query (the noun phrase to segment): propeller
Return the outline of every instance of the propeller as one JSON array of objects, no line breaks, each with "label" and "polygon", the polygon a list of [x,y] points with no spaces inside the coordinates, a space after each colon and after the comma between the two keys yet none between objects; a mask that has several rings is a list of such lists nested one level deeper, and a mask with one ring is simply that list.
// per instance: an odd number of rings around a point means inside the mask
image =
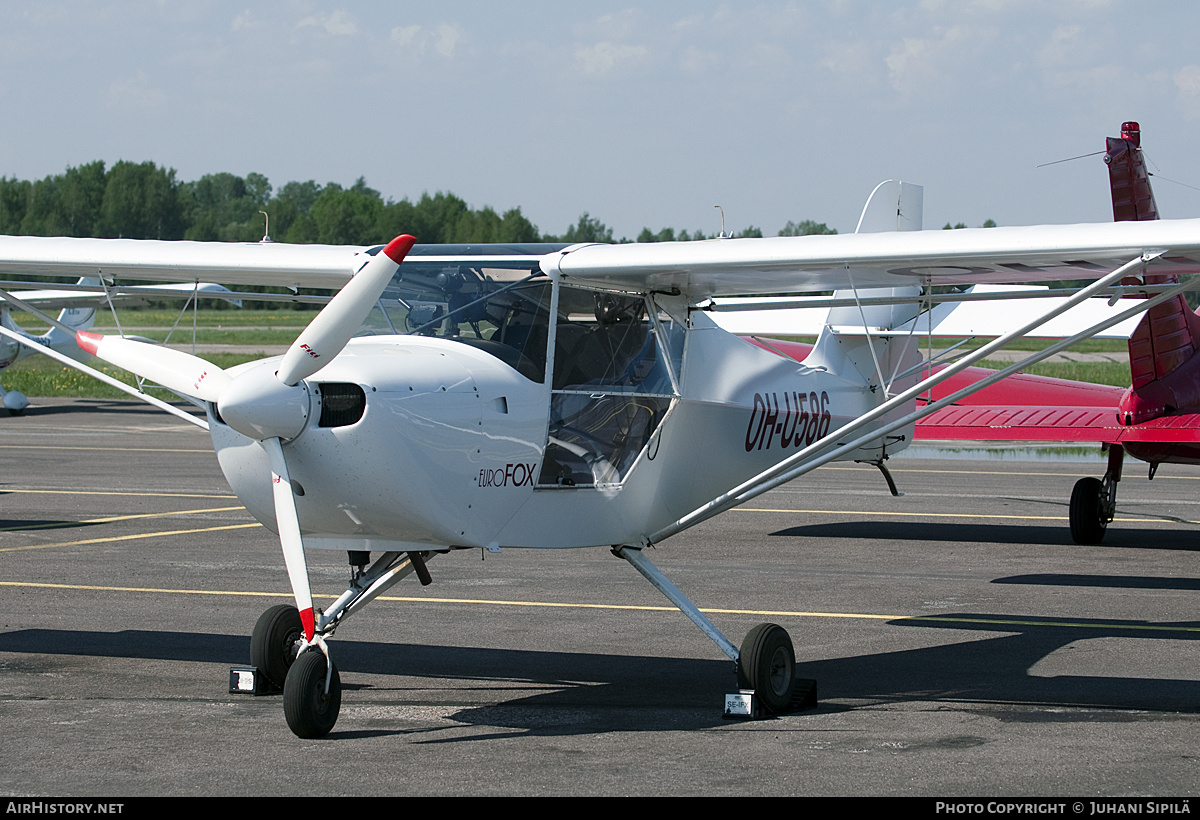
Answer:
[{"label": "propeller", "polygon": [[223,421],[238,432],[261,442],[270,461],[275,519],[287,569],[307,641],[314,640],[315,623],[296,505],[282,444],[301,433],[308,419],[309,393],[303,381],[333,360],[360,327],[416,240],[405,234],[392,240],[341,289],[298,336],[277,367],[267,361],[233,376],[202,358],[184,352],[81,330],[76,335],[79,346],[101,359],[183,394],[215,404]]}]

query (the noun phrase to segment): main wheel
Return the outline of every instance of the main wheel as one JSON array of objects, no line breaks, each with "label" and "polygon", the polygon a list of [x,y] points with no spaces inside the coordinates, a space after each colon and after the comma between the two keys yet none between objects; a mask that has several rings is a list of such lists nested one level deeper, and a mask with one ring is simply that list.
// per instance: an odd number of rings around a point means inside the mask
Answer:
[{"label": "main wheel", "polygon": [[288,671],[283,693],[285,716],[289,727],[297,737],[312,739],[322,737],[330,732],[337,720],[341,702],[340,678],[336,665],[332,665],[328,691],[326,693],[326,657],[320,650],[313,650],[302,653]]},{"label": "main wheel", "polygon": [[753,689],[761,704],[769,711],[775,713],[784,712],[790,703],[796,686],[794,649],[790,637],[785,629],[775,624],[760,624],[748,633],[741,646],[738,664],[738,679],[741,687]]},{"label": "main wheel", "polygon": [[279,689],[283,688],[289,669],[296,659],[297,648],[303,636],[303,627],[297,608],[290,605],[276,605],[265,611],[256,622],[252,635],[250,648],[251,664],[256,667]]},{"label": "main wheel", "polygon": [[1075,543],[1082,545],[1097,544],[1101,542],[1104,536],[1108,521],[1103,509],[1104,486],[1102,481],[1093,477],[1085,477],[1078,480],[1073,488],[1069,508],[1070,532]]}]

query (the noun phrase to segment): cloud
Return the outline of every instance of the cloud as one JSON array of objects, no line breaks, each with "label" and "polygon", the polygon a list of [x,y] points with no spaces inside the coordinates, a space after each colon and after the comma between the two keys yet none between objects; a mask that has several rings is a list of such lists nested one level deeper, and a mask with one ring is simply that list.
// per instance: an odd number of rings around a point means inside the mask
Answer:
[{"label": "cloud", "polygon": [[339,9],[328,15],[315,15],[303,18],[296,24],[296,28],[313,27],[323,28],[327,33],[337,36],[344,36],[356,34],[358,30],[353,18],[346,12]]},{"label": "cloud", "polygon": [[1176,71],[1173,77],[1174,85],[1178,91],[1177,102],[1187,119],[1191,120],[1200,119],[1200,65],[1191,64],[1183,67]]},{"label": "cloud", "polygon": [[992,31],[961,25],[935,28],[932,37],[923,38],[905,37],[892,48],[885,60],[891,85],[903,95],[925,94],[945,87],[959,79],[959,74],[992,36]]},{"label": "cloud", "polygon": [[431,28],[418,25],[394,27],[390,34],[391,41],[400,47],[402,52],[416,56],[422,56],[430,52],[444,58],[451,58],[464,35],[463,29],[456,25],[443,23]]},{"label": "cloud", "polygon": [[258,28],[260,24],[256,23],[252,18],[250,9],[247,9],[234,17],[231,24],[232,31],[248,30]]},{"label": "cloud", "polygon": [[575,46],[574,57],[577,68],[585,75],[599,77],[612,75],[623,69],[640,62],[648,56],[649,50],[644,46],[625,45],[606,41],[586,46]]},{"label": "cloud", "polygon": [[131,109],[143,109],[159,107],[168,101],[168,97],[162,89],[151,84],[145,72],[139,71],[134,77],[112,83],[108,90],[108,101],[113,107]]}]

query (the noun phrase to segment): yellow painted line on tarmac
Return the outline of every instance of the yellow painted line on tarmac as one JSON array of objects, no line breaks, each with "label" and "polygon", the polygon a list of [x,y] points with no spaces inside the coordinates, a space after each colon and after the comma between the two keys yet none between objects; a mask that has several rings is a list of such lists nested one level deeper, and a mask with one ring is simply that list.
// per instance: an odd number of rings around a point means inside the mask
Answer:
[{"label": "yellow painted line on tarmac", "polygon": [[[844,619],[920,622],[939,624],[979,624],[999,627],[998,631],[1019,627],[1048,627],[1191,633],[1200,632],[1200,626],[1159,625],[1143,623],[1134,624],[992,618],[959,616],[876,614],[860,613],[707,608],[699,608],[705,614],[728,614],[777,617]],[[678,612],[674,606],[629,605],[449,598],[394,596],[379,596],[378,600],[411,603],[430,603],[541,608],[584,609],[618,611]],[[210,590],[107,586],[34,582],[0,581],[0,587],[13,587],[83,591],[122,592],[161,594],[199,595],[293,599],[290,592]],[[335,600],[337,596],[313,593],[313,599]]]},{"label": "yellow painted line on tarmac", "polygon": [[0,495],[8,493],[14,493],[54,495],[83,495],[122,496],[160,498],[193,498],[234,499],[238,497],[233,494],[172,493],[142,491],[112,491],[78,490],[26,489],[13,489],[0,487]]},{"label": "yellow painted line on tarmac", "polygon": [[234,506],[175,511],[169,512],[134,514],[84,520],[76,522],[57,522],[0,528],[0,532],[16,532],[42,529],[61,528],[94,524],[109,523],[128,520],[184,515],[245,510],[243,506]]},{"label": "yellow painted line on tarmac", "polygon": [[[293,599],[292,593],[274,592],[236,591],[180,589],[107,586],[52,583],[0,581],[0,587],[18,587],[83,591],[124,592],[167,594],[254,597],[264,597]],[[313,598],[322,598],[334,600],[337,596],[313,594]]]},{"label": "yellow painted line on tarmac", "polygon": [[[49,450],[90,451],[115,452],[154,452],[177,453],[201,453],[214,454],[212,447],[205,448],[138,448],[103,446],[105,447],[90,446],[64,445],[17,444],[1,444],[0,449],[26,449]],[[190,425],[185,427],[181,425],[179,429],[192,429]]]},{"label": "yellow painted line on tarmac", "polygon": [[176,530],[87,539],[74,541],[0,548],[0,552],[9,552],[84,545],[125,541],[168,536],[260,527],[261,523],[248,523],[201,528]]},{"label": "yellow painted line on tarmac", "polygon": [[[1087,473],[1086,465],[1082,465],[1080,470],[1071,472],[1057,473],[1038,471],[947,469],[919,468],[893,465],[889,468],[893,474],[910,473],[924,473],[966,475],[1029,476],[1040,476],[1077,478],[1083,473]],[[874,466],[859,466],[827,465],[820,468],[823,472],[836,470],[847,471],[878,472]],[[1169,475],[1158,473],[1154,479],[1200,480],[1200,475]],[[1102,463],[1093,466],[1102,467]]]},{"label": "yellow painted line on tarmac", "polygon": [[[1043,516],[1023,514],[936,513],[930,512],[833,510],[815,510],[772,508],[758,508],[736,507],[729,512],[782,513],[802,515],[841,515],[883,517],[943,518],[1068,521],[1068,516]],[[1171,523],[1200,524],[1200,522],[1174,518],[1156,518],[1152,517],[1124,518],[1117,517],[1112,520],[1118,523]]]}]

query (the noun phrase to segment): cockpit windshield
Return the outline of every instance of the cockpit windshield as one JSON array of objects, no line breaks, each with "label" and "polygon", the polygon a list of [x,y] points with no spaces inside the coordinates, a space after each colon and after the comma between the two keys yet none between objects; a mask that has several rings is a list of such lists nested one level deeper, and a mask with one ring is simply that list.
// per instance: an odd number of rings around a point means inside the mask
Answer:
[{"label": "cockpit windshield", "polygon": [[363,329],[368,334],[413,334],[455,340],[496,356],[533,382],[545,382],[551,284],[537,267],[536,260],[520,259],[511,262],[480,259],[478,263],[460,258],[450,261],[417,260],[404,262]]}]

